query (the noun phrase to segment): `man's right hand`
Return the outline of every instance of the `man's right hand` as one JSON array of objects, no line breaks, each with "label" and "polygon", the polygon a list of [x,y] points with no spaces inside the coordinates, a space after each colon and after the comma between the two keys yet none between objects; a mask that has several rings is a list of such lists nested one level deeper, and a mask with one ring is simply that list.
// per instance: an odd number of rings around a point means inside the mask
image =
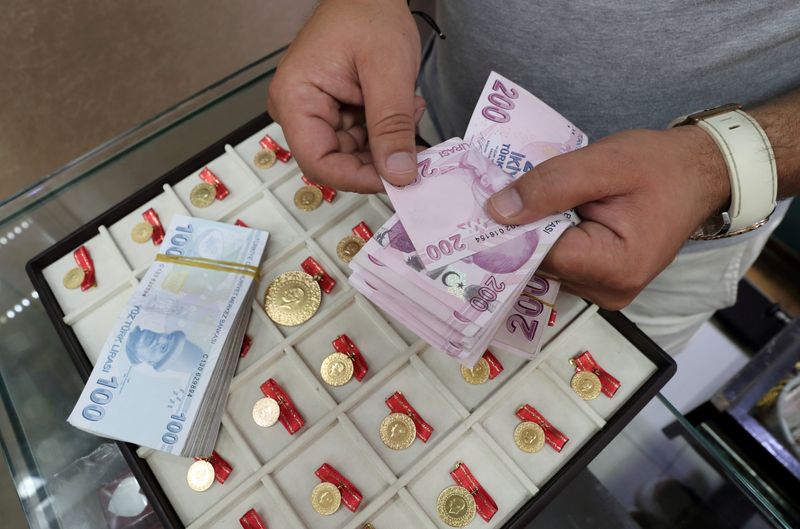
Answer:
[{"label": "man's right hand", "polygon": [[379,176],[396,185],[409,184],[416,176],[415,127],[424,110],[424,100],[413,93],[420,64],[420,37],[414,20],[404,0],[326,0],[320,5],[294,41],[281,61],[270,85],[267,105],[270,115],[281,125],[294,156],[306,176],[314,181],[340,189],[359,192],[376,192],[384,190]]}]

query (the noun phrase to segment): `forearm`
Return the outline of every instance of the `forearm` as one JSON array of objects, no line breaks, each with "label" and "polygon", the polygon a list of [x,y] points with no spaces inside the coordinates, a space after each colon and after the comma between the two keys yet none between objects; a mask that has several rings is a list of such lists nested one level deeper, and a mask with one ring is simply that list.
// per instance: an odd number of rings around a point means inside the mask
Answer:
[{"label": "forearm", "polygon": [[766,132],[771,144],[775,157],[778,176],[778,199],[800,195],[800,88],[760,105],[746,110],[761,126]]}]

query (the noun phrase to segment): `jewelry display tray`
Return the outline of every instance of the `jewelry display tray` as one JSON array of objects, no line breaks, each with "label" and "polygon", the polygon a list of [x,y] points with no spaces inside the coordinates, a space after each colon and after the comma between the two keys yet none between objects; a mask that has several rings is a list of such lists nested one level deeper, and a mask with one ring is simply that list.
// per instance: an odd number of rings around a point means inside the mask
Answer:
[{"label": "jewelry display tray", "polygon": [[[158,251],[153,243],[135,244],[129,234],[143,212],[153,206],[166,229],[175,213],[233,223],[239,218],[250,226],[271,232],[248,330],[252,343],[232,382],[215,450],[234,467],[228,479],[199,494],[188,487],[185,476],[192,460],[120,442],[119,447],[165,527],[199,529],[239,526],[238,519],[253,507],[270,528],[299,527],[357,529],[370,522],[377,529],[448,528],[436,514],[438,492],[454,483],[448,472],[463,460],[500,508],[488,523],[477,515],[469,527],[517,529],[524,527],[574,475],[587,465],[665,384],[677,368],[673,360],[620,313],[605,311],[567,293],[557,297],[557,323],[545,330],[542,352],[531,362],[491,347],[504,369],[497,377],[481,385],[469,385],[461,376],[458,362],[434,350],[359,294],[347,283],[348,265],[337,259],[336,243],[363,220],[374,232],[392,213],[386,196],[341,193],[312,212],[297,210],[292,196],[303,183],[295,159],[260,170],[252,161],[265,132],[287,148],[281,129],[263,114],[127,198],[31,260],[26,268],[47,312],[84,380],[88,378],[108,332]],[[299,270],[301,261],[312,255],[337,282],[315,316],[298,327],[282,327],[270,321],[260,303],[272,278],[287,270]],[[379,423],[390,412],[383,400],[400,390],[434,431],[427,444],[417,440],[405,451],[392,451],[381,443]],[[313,471],[325,462],[331,464],[359,489],[365,498],[355,513],[342,506],[335,514],[323,517],[311,509],[310,493],[319,481]],[[262,396],[259,386],[271,376],[287,391],[307,424],[292,436],[280,424],[260,429],[251,418],[252,405]],[[514,444],[515,411],[527,402],[570,439],[560,454],[547,445],[537,453],[524,453]],[[361,383],[354,379],[339,388],[326,385],[319,374],[320,362],[333,351],[331,340],[346,333],[364,354],[370,370]],[[600,365],[622,383],[615,396],[584,401],[571,390],[569,381],[574,372],[569,359],[588,349]],[[97,285],[86,291],[66,289],[61,282],[66,271],[75,266],[72,253],[79,245],[86,245],[95,263]],[[187,197],[207,165],[230,190],[230,196],[203,209],[194,208]]]}]

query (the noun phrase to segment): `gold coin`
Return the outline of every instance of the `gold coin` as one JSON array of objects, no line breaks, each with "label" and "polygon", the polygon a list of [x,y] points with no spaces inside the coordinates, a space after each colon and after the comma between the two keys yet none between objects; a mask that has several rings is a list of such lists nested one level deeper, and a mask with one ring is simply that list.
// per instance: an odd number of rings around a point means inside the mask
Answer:
[{"label": "gold coin", "polygon": [[416,436],[416,426],[412,419],[405,413],[392,413],[384,418],[381,423],[379,432],[381,440],[386,446],[393,450],[403,450],[411,446]]},{"label": "gold coin", "polygon": [[192,189],[190,193],[190,201],[192,205],[198,208],[204,208],[210,206],[215,201],[216,195],[216,188],[211,184],[207,182],[201,182]]},{"label": "gold coin", "polygon": [[591,371],[578,371],[573,376],[570,383],[573,390],[584,400],[593,400],[599,396],[601,389],[601,383],[599,377]]},{"label": "gold coin", "polygon": [[146,222],[141,222],[136,224],[133,228],[131,232],[131,237],[133,241],[140,244],[149,241],[152,237],[154,229],[150,223]]},{"label": "gold coin", "polygon": [[76,289],[81,286],[83,282],[85,277],[85,273],[83,269],[79,267],[75,267],[67,271],[63,278],[63,284],[65,288],[70,289]]},{"label": "gold coin", "polygon": [[353,235],[346,235],[338,244],[336,250],[339,259],[348,264],[364,245],[365,241],[361,238]]},{"label": "gold coin", "polygon": [[471,368],[468,368],[462,365],[461,368],[461,374],[465,381],[474,385],[484,384],[489,378],[489,364],[485,358],[480,358],[478,362]]},{"label": "gold coin", "polygon": [[321,301],[321,290],[319,284],[309,275],[300,271],[289,271],[281,274],[272,281],[265,292],[264,307],[270,319],[281,325],[288,326],[294,326],[302,324],[312,317],[319,308]]},{"label": "gold coin", "polygon": [[311,497],[312,508],[321,515],[330,515],[336,512],[339,508],[341,504],[341,494],[338,488],[330,482],[322,482],[315,486],[312,492]]},{"label": "gold coin", "polygon": [[450,526],[459,528],[468,525],[473,519],[476,513],[476,504],[474,498],[466,488],[459,486],[451,486],[444,489],[439,495],[437,499],[437,509],[440,519],[446,524]]},{"label": "gold coin", "polygon": [[190,488],[197,492],[202,492],[208,490],[214,482],[215,476],[214,466],[206,460],[200,459],[202,460],[195,461],[189,468],[187,474],[187,482]]},{"label": "gold coin", "polygon": [[273,425],[277,422],[280,415],[280,407],[277,401],[272,398],[266,397],[258,400],[254,405],[252,411],[252,418],[257,425],[261,427],[269,427]]},{"label": "gold coin", "polygon": [[322,379],[328,384],[332,386],[341,386],[345,384],[352,378],[354,370],[354,365],[352,360],[346,355],[342,353],[336,352],[327,356],[323,361],[321,365],[320,372]]},{"label": "gold coin", "polygon": [[518,424],[514,431],[514,440],[519,449],[528,453],[533,453],[537,452],[543,448],[545,441],[545,436],[543,428],[537,423],[530,421],[523,421]]},{"label": "gold coin", "polygon": [[254,163],[258,168],[263,169],[268,169],[274,165],[276,161],[276,156],[274,152],[268,149],[260,149],[254,156]]},{"label": "gold coin", "polygon": [[322,192],[318,187],[311,185],[306,185],[297,190],[294,196],[294,204],[299,209],[307,212],[317,209],[321,204],[323,200]]}]

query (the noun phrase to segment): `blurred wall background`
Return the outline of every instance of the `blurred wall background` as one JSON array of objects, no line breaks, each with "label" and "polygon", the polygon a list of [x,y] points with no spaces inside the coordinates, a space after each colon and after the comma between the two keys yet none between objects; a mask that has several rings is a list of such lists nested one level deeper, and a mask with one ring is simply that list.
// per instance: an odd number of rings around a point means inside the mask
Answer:
[{"label": "blurred wall background", "polygon": [[312,0],[260,0],[192,1],[186,0],[119,2],[95,0],[60,2],[53,0],[4,0],[0,31],[0,200],[21,190],[80,155],[290,41],[317,3]]}]

